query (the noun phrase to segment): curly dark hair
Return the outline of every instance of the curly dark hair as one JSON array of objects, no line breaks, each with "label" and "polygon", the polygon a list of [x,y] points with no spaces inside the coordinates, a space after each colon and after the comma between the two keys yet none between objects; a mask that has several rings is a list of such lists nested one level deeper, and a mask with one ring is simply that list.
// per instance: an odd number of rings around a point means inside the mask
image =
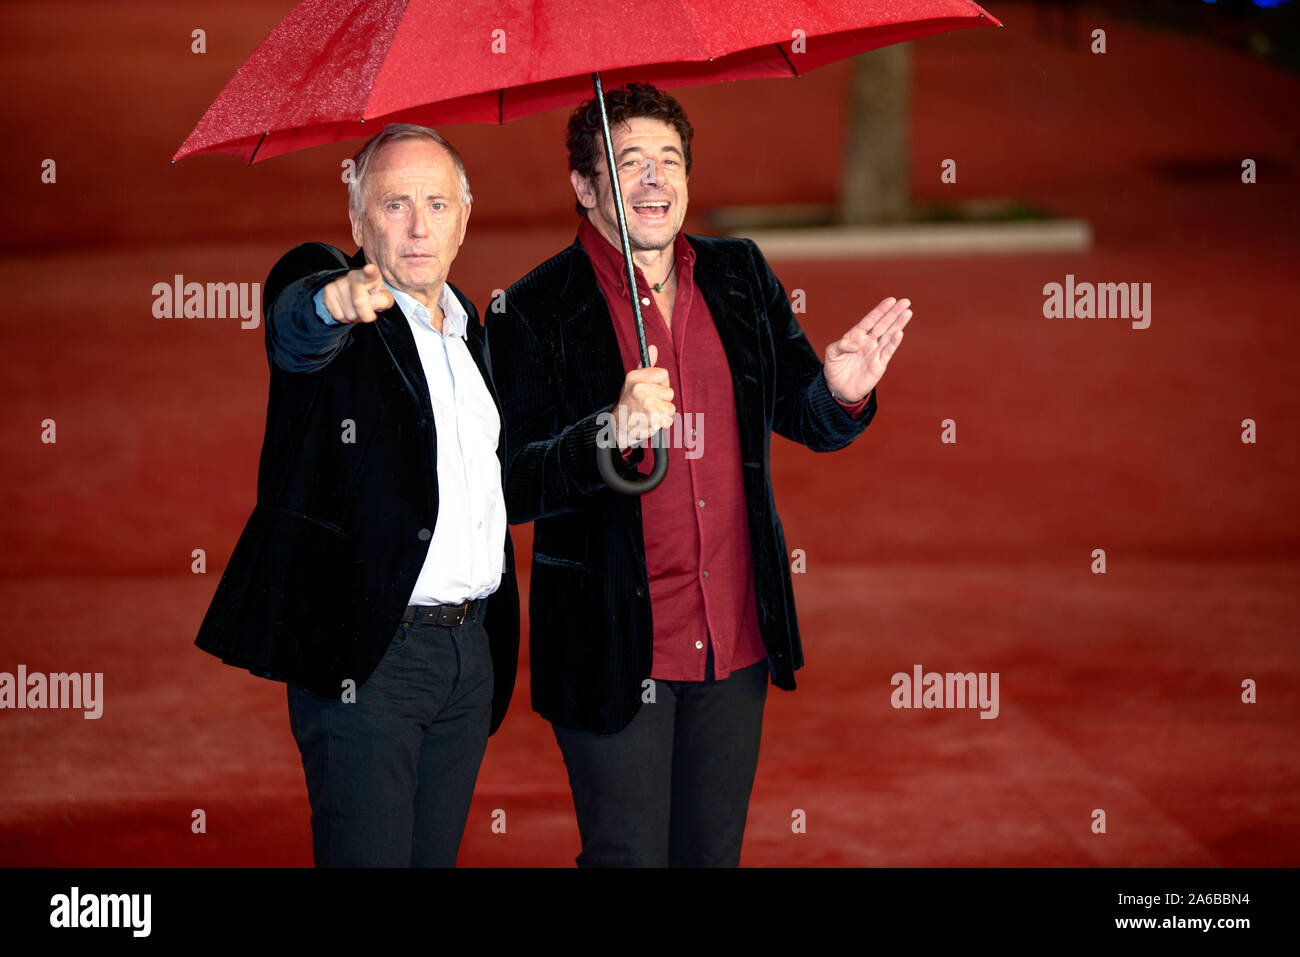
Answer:
[{"label": "curly dark hair", "polygon": [[[680,104],[674,97],[646,83],[630,83],[625,86],[605,91],[604,98],[610,126],[639,117],[647,117],[663,121],[675,129],[681,140],[686,173],[690,174],[692,162],[691,143],[694,131]],[[578,172],[589,181],[594,182],[597,169],[597,160],[604,152],[599,106],[594,96],[578,106],[569,117],[566,140],[570,170]],[[580,201],[575,200],[576,212],[585,216],[587,211]]]}]

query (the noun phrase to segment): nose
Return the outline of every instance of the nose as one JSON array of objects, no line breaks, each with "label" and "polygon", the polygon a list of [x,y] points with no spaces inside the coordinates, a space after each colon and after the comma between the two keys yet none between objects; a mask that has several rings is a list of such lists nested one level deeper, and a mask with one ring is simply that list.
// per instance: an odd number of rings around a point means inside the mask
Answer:
[{"label": "nose", "polygon": [[409,233],[412,238],[419,238],[428,235],[428,223],[427,218],[430,214],[428,210],[422,204],[417,204],[414,208],[411,216],[409,220]]}]

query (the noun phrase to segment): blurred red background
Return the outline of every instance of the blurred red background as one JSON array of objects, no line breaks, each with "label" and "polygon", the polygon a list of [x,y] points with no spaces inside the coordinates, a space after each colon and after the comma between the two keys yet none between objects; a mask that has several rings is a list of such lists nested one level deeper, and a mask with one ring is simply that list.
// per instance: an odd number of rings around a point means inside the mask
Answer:
[{"label": "blurred red background", "polygon": [[[808,556],[796,586],[808,663],[795,695],[772,691],[744,858],[746,864],[1298,864],[1297,669],[1297,330],[1293,321],[1298,203],[1296,76],[1204,39],[1086,12],[1074,47],[1035,32],[1029,5],[1006,2],[992,11],[1007,24],[913,43],[911,174],[917,204],[1003,196],[1092,223],[1096,245],[1086,253],[773,262],[787,289],[807,290],[806,330],[818,350],[886,294],[911,297],[917,315],[880,391],[880,415],[855,446],[825,458],[777,440],[774,482],[789,544]],[[312,238],[350,247],[340,163],[359,143],[321,148],[248,167],[226,156],[168,160],[223,83],[292,5],[231,0],[215,7],[194,3],[6,5],[0,39],[6,148],[0,406],[0,671],[104,671],[105,714],[0,711],[0,864],[310,864],[307,798],[279,687],[225,667],[191,647],[201,617],[252,502],[268,384],[262,335],[232,319],[155,319],[154,282],[260,282],[284,248]],[[737,204],[833,202],[838,196],[847,64],[792,79],[677,90],[697,130],[688,231],[711,231],[710,211]],[[444,128],[466,159],[477,203],[452,278],[479,305],[572,239],[576,227],[563,147],[563,110],[503,125]],[[571,864],[578,842],[562,762],[546,724],[529,711],[525,657],[510,718],[488,747],[461,864]],[[920,662],[928,669],[1001,672],[1002,716],[891,710],[889,676]],[[1153,324],[1043,318],[1043,286],[1070,273],[1081,280],[1153,283]],[[790,834],[791,808],[809,811],[808,834]],[[1089,53],[1086,33],[1106,29],[1108,53]],[[1111,831],[1092,835],[1089,813],[1106,807]],[[508,834],[489,832],[491,809],[508,809]],[[1259,681],[1259,704],[1240,703],[1242,679]],[[1090,574],[1093,548],[1107,549],[1108,574]],[[1241,159],[1257,160],[1258,184],[1241,183]],[[957,184],[939,182],[943,159],[958,160]],[[190,833],[192,809],[207,810],[208,833]],[[958,443],[938,441],[944,418],[957,420]],[[1241,443],[1242,419],[1257,420],[1258,444]],[[190,573],[194,548],[206,550],[206,575]],[[193,29],[206,30],[207,53],[190,53]],[[57,444],[41,443],[42,420],[56,420]],[[43,160],[56,161],[57,182],[41,182]]]}]

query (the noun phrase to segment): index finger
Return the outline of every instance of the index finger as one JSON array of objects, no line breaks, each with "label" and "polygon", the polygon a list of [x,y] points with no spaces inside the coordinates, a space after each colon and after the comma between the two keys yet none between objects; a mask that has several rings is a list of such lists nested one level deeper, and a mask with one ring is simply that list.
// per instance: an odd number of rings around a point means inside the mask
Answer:
[{"label": "index finger", "polygon": [[375,264],[371,263],[367,263],[358,271],[353,271],[360,273],[359,282],[366,287],[368,291],[375,291],[377,285],[382,287],[383,283],[383,278],[379,270]]}]

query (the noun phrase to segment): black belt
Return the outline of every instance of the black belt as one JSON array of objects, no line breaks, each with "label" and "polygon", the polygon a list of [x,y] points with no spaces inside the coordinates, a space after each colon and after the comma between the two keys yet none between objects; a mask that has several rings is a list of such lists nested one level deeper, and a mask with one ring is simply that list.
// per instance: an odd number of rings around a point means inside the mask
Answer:
[{"label": "black belt", "polygon": [[419,605],[407,606],[401,620],[403,624],[424,623],[447,627],[462,625],[467,620],[474,616],[478,607],[484,600],[470,600],[457,604]]}]

